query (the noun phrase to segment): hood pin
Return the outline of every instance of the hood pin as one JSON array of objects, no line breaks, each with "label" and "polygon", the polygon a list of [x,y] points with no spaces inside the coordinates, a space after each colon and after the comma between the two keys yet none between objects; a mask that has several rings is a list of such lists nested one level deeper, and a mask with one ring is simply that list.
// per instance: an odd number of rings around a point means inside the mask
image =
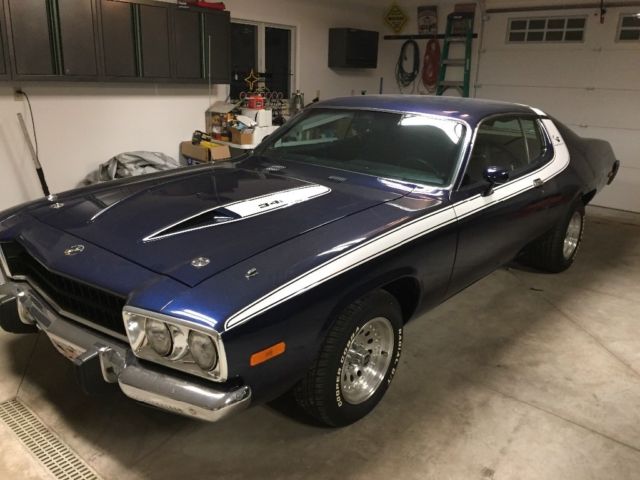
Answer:
[{"label": "hood pin", "polygon": [[246,272],[245,277],[247,279],[249,279],[258,275],[259,273],[257,269],[256,267],[250,269]]},{"label": "hood pin", "polygon": [[191,261],[191,265],[196,268],[202,268],[206,266],[210,263],[210,259],[206,257],[197,257]]}]

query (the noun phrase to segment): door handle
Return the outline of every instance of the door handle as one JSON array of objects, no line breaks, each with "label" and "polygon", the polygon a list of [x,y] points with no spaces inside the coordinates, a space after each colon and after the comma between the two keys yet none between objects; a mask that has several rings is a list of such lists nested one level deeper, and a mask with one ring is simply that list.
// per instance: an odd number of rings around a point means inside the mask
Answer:
[{"label": "door handle", "polygon": [[544,184],[544,182],[539,178],[537,178],[533,180],[533,186],[536,188],[542,187]]}]

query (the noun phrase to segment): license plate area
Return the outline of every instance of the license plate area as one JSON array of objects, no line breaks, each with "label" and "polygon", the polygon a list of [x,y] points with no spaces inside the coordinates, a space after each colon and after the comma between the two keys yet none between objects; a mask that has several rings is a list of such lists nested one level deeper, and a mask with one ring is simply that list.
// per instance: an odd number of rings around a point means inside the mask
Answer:
[{"label": "license plate area", "polygon": [[72,361],[76,359],[86,352],[87,350],[74,344],[55,335],[49,333],[47,334],[53,345],[56,350],[68,359]]}]

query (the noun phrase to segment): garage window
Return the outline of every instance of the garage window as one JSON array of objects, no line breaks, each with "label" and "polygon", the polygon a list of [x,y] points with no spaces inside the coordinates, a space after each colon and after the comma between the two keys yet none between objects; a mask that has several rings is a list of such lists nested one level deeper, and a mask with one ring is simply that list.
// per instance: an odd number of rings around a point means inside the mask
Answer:
[{"label": "garage window", "polygon": [[586,17],[551,17],[541,18],[529,18],[509,19],[507,41],[509,43],[533,43],[556,42],[582,42],[584,39],[584,34],[586,22]]},{"label": "garage window", "polygon": [[233,20],[231,24],[232,74],[230,94],[232,99],[239,99],[242,92],[249,90],[245,80],[253,69],[255,75],[264,78],[264,87],[269,92],[277,92],[282,94],[284,98],[289,98],[294,80],[293,76],[294,68],[293,64],[295,39],[295,27],[240,20]]},{"label": "garage window", "polygon": [[640,41],[640,14],[624,14],[620,16],[617,40],[620,41]]}]

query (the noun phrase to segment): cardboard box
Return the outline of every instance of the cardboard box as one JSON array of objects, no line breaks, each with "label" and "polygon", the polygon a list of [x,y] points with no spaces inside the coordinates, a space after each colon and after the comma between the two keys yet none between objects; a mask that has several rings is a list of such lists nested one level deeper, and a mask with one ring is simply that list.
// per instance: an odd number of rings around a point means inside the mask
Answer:
[{"label": "cardboard box", "polygon": [[220,128],[224,122],[229,121],[228,117],[231,113],[242,102],[230,103],[219,101],[211,105],[205,112],[205,131],[210,134],[216,131],[216,127]]},{"label": "cardboard box", "polygon": [[193,145],[191,141],[186,141],[180,143],[180,154],[189,159],[198,162],[213,162],[226,160],[231,158],[231,153],[227,145],[221,145],[211,148],[200,145]]},{"label": "cardboard box", "polygon": [[231,143],[242,145],[250,145],[254,143],[253,138],[254,140],[253,130],[251,129],[240,130],[233,128],[230,129],[232,136]]}]

